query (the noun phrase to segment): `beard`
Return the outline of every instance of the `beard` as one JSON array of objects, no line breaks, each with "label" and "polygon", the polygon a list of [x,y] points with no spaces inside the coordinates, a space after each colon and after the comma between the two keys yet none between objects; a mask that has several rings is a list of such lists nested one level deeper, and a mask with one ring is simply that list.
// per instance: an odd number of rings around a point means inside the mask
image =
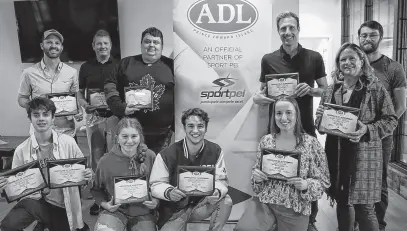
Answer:
[{"label": "beard", "polygon": [[[371,42],[366,42],[361,46],[363,50],[366,54],[370,54],[376,51],[377,51],[377,50],[379,46],[379,42],[375,43]],[[365,48],[366,43],[367,44],[369,44],[372,46],[369,48]]]},{"label": "beard", "polygon": [[58,53],[51,53],[51,50],[47,50],[45,51],[44,52],[44,53],[47,57],[51,59],[55,59],[60,57],[61,51],[60,49],[51,49],[54,50],[58,51],[56,52]]}]

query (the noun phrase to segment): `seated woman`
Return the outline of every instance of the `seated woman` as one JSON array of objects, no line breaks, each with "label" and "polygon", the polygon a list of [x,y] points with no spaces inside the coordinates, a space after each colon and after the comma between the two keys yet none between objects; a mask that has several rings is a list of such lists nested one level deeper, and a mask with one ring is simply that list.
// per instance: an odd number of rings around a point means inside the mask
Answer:
[{"label": "seated woman", "polygon": [[345,43],[340,48],[335,60],[336,67],[332,75],[335,84],[329,86],[322,96],[316,118],[316,126],[320,123],[322,114],[326,108],[322,105],[326,103],[337,104],[361,109],[358,119],[357,131],[348,134],[350,139],[327,134],[325,149],[329,166],[331,186],[328,191],[328,196],[337,203],[337,215],[339,231],[353,230],[355,218],[361,231],[379,231],[378,224],[374,208],[374,203],[380,201],[381,196],[382,154],[381,139],[391,134],[397,125],[397,120],[391,99],[386,90],[378,81],[366,55],[357,44]]},{"label": "seated woman", "polygon": [[97,204],[104,208],[97,221],[94,230],[96,231],[107,230],[122,231],[126,230],[131,231],[156,231],[155,219],[156,221],[154,209],[158,206],[158,200],[151,197],[152,201],[146,201],[142,203],[118,204],[114,204],[113,200],[114,190],[114,177],[121,176],[147,176],[148,180],[156,155],[145,145],[142,128],[139,122],[134,118],[123,118],[118,125],[118,129],[117,144],[106,154],[102,157],[98,163],[95,178],[91,192]]},{"label": "seated woman", "polygon": [[[329,176],[325,153],[322,147],[316,138],[306,134],[303,130],[300,117],[299,108],[295,99],[287,98],[280,98],[274,104],[271,121],[270,133],[262,137],[258,146],[257,160],[252,172],[252,184],[255,195],[236,226],[234,231],[268,231],[276,224],[279,231],[304,231],[308,229],[309,216],[311,212],[311,202],[320,199],[325,189],[329,187]],[[274,149],[301,152],[299,177],[289,178],[286,182],[268,178],[266,174],[260,170],[261,156],[262,149]]]}]

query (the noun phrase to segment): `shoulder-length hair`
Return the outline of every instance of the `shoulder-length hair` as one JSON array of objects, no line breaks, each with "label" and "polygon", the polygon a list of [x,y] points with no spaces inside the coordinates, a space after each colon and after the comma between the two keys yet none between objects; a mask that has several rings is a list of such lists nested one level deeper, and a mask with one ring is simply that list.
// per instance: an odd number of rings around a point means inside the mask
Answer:
[{"label": "shoulder-length hair", "polygon": [[297,102],[294,98],[282,97],[280,98],[274,102],[271,114],[270,128],[270,132],[271,134],[275,134],[280,133],[280,129],[277,125],[275,120],[276,106],[278,102],[288,102],[290,103],[294,106],[296,114],[296,123],[294,129],[294,134],[296,138],[296,142],[298,146],[300,144],[302,143],[304,139],[303,134],[304,136],[304,130],[302,126],[301,117],[299,107]]},{"label": "shoulder-length hair", "polygon": [[331,74],[335,84],[340,83],[344,81],[344,79],[343,75],[340,70],[340,56],[342,52],[346,49],[351,49],[356,52],[363,63],[361,68],[362,72],[361,76],[360,77],[360,82],[366,86],[370,86],[371,84],[377,80],[377,78],[374,73],[374,69],[370,66],[370,63],[367,56],[363,50],[357,45],[353,43],[347,42],[341,46],[336,55],[335,60],[335,65],[334,69]]},{"label": "shoulder-length hair", "polygon": [[140,123],[136,118],[131,118],[125,117],[119,121],[117,129],[117,140],[122,129],[127,128],[133,128],[137,130],[139,134],[140,140],[140,142],[137,149],[137,153],[139,153],[139,154],[145,151],[145,146],[146,148],[142,125]]}]

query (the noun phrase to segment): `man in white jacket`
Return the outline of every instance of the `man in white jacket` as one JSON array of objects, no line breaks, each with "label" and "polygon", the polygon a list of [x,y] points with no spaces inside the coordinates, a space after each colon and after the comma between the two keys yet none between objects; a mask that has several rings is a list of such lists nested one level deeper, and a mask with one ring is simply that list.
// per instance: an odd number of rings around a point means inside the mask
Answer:
[{"label": "man in white jacket", "polygon": [[[159,208],[159,216],[157,224],[161,231],[183,231],[189,221],[199,221],[211,217],[209,230],[214,231],[221,231],[228,219],[232,208],[232,201],[228,193],[228,183],[227,174],[224,161],[224,153],[219,145],[204,139],[209,120],[207,113],[197,107],[184,112],[181,119],[186,135],[184,139],[175,143],[158,153],[150,175],[150,184],[152,196],[161,200]],[[209,196],[187,196],[184,192],[177,188],[178,180],[177,166],[211,166],[215,167],[215,181],[213,194]]]},{"label": "man in white jacket", "polygon": [[[89,230],[89,228],[83,221],[82,216],[80,196],[78,187],[68,187],[70,188],[48,189],[48,188],[23,198],[11,209],[0,224],[1,231],[17,231],[25,229],[36,220],[45,225],[49,231],[60,231]],[[34,128],[34,132],[30,137],[17,147],[13,157],[12,169],[13,168],[38,160],[44,174],[47,174],[45,168],[48,160],[59,159],[67,159],[84,157],[73,138],[67,135],[58,133],[52,129],[56,108],[54,102],[46,98],[38,97],[27,103],[27,114]],[[83,171],[85,181],[92,178],[92,170],[88,168]],[[0,177],[0,191],[7,185],[7,178]]]}]

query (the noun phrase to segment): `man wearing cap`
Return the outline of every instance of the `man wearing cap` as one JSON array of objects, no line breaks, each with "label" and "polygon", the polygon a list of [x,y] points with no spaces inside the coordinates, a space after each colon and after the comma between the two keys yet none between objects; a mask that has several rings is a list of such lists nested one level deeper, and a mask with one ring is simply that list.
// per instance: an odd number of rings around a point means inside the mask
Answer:
[{"label": "man wearing cap", "polygon": [[[18,103],[22,108],[27,108],[30,99],[47,94],[52,93],[75,92],[79,91],[77,70],[60,61],[60,56],[63,50],[63,45],[64,38],[59,32],[54,29],[51,29],[44,32],[42,41],[39,45],[43,51],[44,55],[42,60],[24,70],[21,76],[21,81],[18,93]],[[54,123],[54,131],[72,136],[76,141],[75,123],[72,116],[64,116],[60,117],[56,117]],[[82,120],[82,112],[79,107],[79,113],[73,117],[78,121]],[[30,129],[30,133],[32,133],[33,129],[31,124]]]}]

